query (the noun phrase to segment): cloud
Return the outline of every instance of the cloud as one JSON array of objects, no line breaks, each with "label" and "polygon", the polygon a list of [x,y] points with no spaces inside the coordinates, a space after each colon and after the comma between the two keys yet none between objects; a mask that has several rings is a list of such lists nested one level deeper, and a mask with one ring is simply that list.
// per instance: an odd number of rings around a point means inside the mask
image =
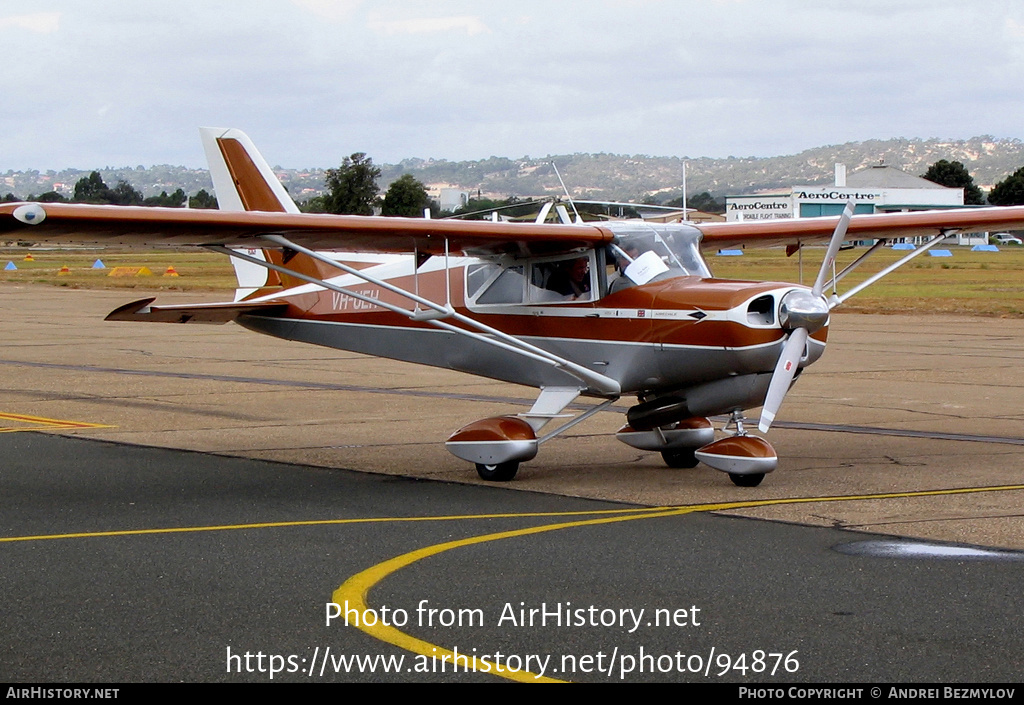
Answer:
[{"label": "cloud", "polygon": [[22,29],[42,34],[48,34],[58,31],[61,17],[61,12],[44,12],[38,13],[0,17],[0,30],[11,28]]},{"label": "cloud", "polygon": [[387,21],[378,19],[372,19],[367,23],[370,29],[381,34],[391,35],[406,34],[428,34],[462,30],[469,36],[492,32],[488,26],[476,16],[454,16],[438,18],[425,18]]},{"label": "cloud", "polygon": [[318,16],[331,21],[340,21],[347,20],[356,9],[362,4],[362,0],[292,0],[293,4],[309,11]]}]

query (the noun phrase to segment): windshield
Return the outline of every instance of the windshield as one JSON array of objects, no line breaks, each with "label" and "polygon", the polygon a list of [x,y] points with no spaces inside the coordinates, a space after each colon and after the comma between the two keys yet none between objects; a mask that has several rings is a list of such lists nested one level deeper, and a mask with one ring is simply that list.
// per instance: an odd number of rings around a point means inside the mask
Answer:
[{"label": "windshield", "polygon": [[[691,226],[682,224],[661,224],[612,221],[604,225],[616,235],[616,242],[609,247],[609,262],[615,262],[620,275],[615,289],[680,276],[692,276],[711,277],[710,272],[699,251],[700,231]],[[648,255],[642,260],[647,266],[628,267],[647,252],[653,252],[656,257]],[[653,259],[655,267],[649,266]]]}]

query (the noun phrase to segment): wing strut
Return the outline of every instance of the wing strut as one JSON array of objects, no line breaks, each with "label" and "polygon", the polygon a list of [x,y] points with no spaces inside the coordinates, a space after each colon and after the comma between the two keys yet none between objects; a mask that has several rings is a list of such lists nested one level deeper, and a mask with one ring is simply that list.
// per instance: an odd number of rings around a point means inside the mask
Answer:
[{"label": "wing strut", "polygon": [[853,271],[857,268],[879,249],[888,243],[888,239],[880,239],[853,262],[845,267],[825,285],[825,289],[835,289],[835,287],[845,276]]},{"label": "wing strut", "polygon": [[[944,232],[931,238],[924,244],[904,257],[852,288],[839,297],[833,299],[830,303],[830,308],[834,308],[859,292],[908,262],[912,259],[922,254],[943,240],[952,233]],[[860,262],[875,249],[872,248],[854,264]],[[847,270],[842,273],[845,274]]]},{"label": "wing strut", "polygon": [[[318,278],[217,245],[209,245],[208,249],[244,259],[253,263],[354,298],[431,325],[555,367],[585,383],[589,389],[603,396],[619,397],[622,389],[617,381],[477,321],[457,312],[450,305],[441,305],[316,252],[290,242],[287,238],[279,235],[267,235],[262,238],[281,246],[287,247],[408,299],[429,309],[409,310],[344,288]],[[442,320],[450,318],[479,330],[482,334],[464,329]]]}]

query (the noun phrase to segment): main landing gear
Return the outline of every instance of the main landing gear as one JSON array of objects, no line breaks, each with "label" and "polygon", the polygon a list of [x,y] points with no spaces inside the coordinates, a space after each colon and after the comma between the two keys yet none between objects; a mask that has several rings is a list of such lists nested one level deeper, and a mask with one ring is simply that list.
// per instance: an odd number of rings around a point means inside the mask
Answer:
[{"label": "main landing gear", "polygon": [[520,464],[535,457],[540,445],[614,403],[619,397],[614,397],[594,406],[545,435],[538,437],[537,433],[551,420],[572,416],[560,413],[579,396],[582,390],[574,387],[545,387],[530,411],[524,414],[485,418],[463,427],[450,436],[445,447],[455,456],[473,463],[482,480],[500,482],[511,481],[516,475]]},{"label": "main landing gear", "polygon": [[512,480],[517,473],[519,466],[519,461],[510,461],[491,465],[479,463],[475,463],[478,474],[480,478],[486,481],[503,482]]},{"label": "main landing gear", "polygon": [[745,475],[731,473],[729,476],[731,480],[736,486],[743,487],[755,487],[759,485],[765,477],[765,473],[753,473]]},{"label": "main landing gear", "polygon": [[503,416],[478,420],[460,429],[448,439],[445,447],[456,456],[474,463],[480,478],[486,481],[505,482],[514,479],[521,462],[529,460],[536,456],[539,443],[533,427],[525,419],[515,416]]}]

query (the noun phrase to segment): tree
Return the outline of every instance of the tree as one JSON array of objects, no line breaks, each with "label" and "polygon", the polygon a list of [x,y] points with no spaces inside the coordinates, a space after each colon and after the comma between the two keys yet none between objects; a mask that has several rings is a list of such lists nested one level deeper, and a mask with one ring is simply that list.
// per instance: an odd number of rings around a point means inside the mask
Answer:
[{"label": "tree", "polygon": [[942,159],[930,166],[922,178],[940,185],[952,188],[964,188],[964,203],[968,205],[980,205],[984,203],[984,198],[981,190],[974,182],[973,178],[961,162],[957,161],[952,162]]},{"label": "tree", "polygon": [[51,190],[52,191],[45,192],[36,197],[28,199],[44,203],[49,202],[67,202],[68,200],[66,197],[58,192]]},{"label": "tree", "polygon": [[84,177],[75,184],[73,201],[78,202],[98,204],[131,205],[140,205],[143,201],[143,195],[126,181],[120,180],[112,190],[104,182],[99,172],[93,170],[88,177]]},{"label": "tree", "polygon": [[988,198],[990,204],[1003,206],[1016,205],[1020,205],[1024,204],[1024,166],[1002,181],[996,184],[990,192]]},{"label": "tree", "polygon": [[725,204],[719,201],[712,196],[707,190],[696,195],[688,197],[687,207],[696,209],[696,210],[708,213],[725,213]]},{"label": "tree", "polygon": [[469,199],[465,205],[455,209],[453,215],[463,217],[468,220],[481,220],[490,219],[492,212],[497,211],[504,217],[517,218],[536,215],[538,210],[537,201],[525,201],[511,194],[507,199],[499,200],[481,197]]},{"label": "tree", "polygon": [[210,194],[205,189],[201,189],[197,194],[189,199],[189,208],[206,209],[214,209],[218,208],[218,203],[216,198]]},{"label": "tree", "polygon": [[119,180],[116,186],[110,190],[110,199],[109,203],[116,205],[141,205],[144,199],[142,193],[137,190],[124,180]]},{"label": "tree", "polygon": [[304,201],[297,202],[300,211],[306,213],[325,213],[330,212],[326,204],[328,194],[323,194]]},{"label": "tree", "polygon": [[171,207],[176,208],[185,206],[186,196],[183,189],[179,188],[169,196],[166,191],[162,191],[159,196],[154,196],[144,199],[142,204],[146,206]]},{"label": "tree", "polygon": [[109,188],[104,182],[98,171],[92,171],[88,177],[81,178],[75,185],[74,190],[73,201],[85,203],[95,203],[102,204],[111,202],[111,193]]},{"label": "tree", "polygon": [[378,202],[379,188],[376,181],[381,174],[380,168],[374,166],[371,159],[364,153],[355,153],[344,159],[342,165],[337,169],[328,169],[326,180],[328,193],[324,195],[323,206],[327,212],[340,214],[372,215],[374,207]]},{"label": "tree", "polygon": [[427,193],[425,186],[412,175],[407,173],[400,177],[390,185],[384,197],[382,207],[382,215],[387,216],[422,217],[424,210],[430,208],[432,203]]},{"label": "tree", "polygon": [[[708,213],[725,213],[725,204],[719,201],[712,196],[707,190],[698,194],[688,196],[686,206],[685,207]],[[669,199],[664,205],[681,207],[682,201],[681,197]]]}]

